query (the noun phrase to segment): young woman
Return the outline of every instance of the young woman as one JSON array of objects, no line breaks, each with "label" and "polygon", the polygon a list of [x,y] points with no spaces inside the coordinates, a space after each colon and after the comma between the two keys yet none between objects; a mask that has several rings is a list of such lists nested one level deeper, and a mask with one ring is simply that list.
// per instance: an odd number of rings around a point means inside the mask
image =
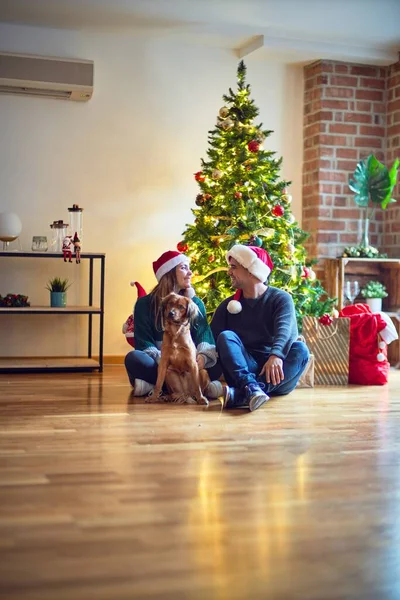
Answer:
[{"label": "young woman", "polygon": [[222,393],[222,385],[218,378],[221,374],[221,370],[217,362],[217,357],[214,339],[206,318],[206,312],[203,302],[195,296],[191,283],[192,273],[190,269],[188,257],[177,251],[167,251],[161,255],[159,259],[153,262],[153,269],[158,283],[149,295],[145,295],[144,289],[138,286],[139,297],[136,303],[134,313],[134,328],[135,350],[128,353],[125,359],[126,370],[135,396],[147,395],[153,390],[157,377],[157,369],[161,354],[161,346],[163,335],[161,324],[161,306],[162,298],[173,292],[191,297],[199,309],[199,316],[191,328],[191,335],[197,350],[197,361],[200,369],[206,368],[211,380],[204,393],[209,399],[218,398]]}]

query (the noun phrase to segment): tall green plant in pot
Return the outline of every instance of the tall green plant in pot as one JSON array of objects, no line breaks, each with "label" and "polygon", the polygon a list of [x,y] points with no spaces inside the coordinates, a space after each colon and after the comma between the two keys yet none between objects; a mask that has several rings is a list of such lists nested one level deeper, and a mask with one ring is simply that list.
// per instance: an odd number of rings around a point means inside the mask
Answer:
[{"label": "tall green plant in pot", "polygon": [[362,222],[362,233],[358,245],[345,249],[343,256],[350,256],[371,258],[381,256],[386,256],[379,253],[379,250],[370,245],[369,240],[369,228],[371,219],[373,218],[378,207],[386,209],[389,204],[396,202],[392,196],[393,190],[397,181],[397,174],[400,160],[396,159],[389,171],[386,166],[379,162],[375,156],[371,154],[367,157],[358,163],[353,175],[349,182],[349,187],[355,194],[354,198],[355,202],[363,211]]},{"label": "tall green plant in pot", "polygon": [[50,307],[65,307],[67,303],[67,291],[71,285],[68,279],[62,279],[58,277],[54,277],[48,281],[46,287],[50,292]]}]

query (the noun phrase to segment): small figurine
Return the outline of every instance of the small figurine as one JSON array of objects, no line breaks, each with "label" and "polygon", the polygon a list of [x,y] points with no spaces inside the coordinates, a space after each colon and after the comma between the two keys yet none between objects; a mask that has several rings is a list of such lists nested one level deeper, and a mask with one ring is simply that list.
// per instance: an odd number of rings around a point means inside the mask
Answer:
[{"label": "small figurine", "polygon": [[77,234],[77,232],[76,231],[73,240],[75,255],[76,259],[76,263],[78,264],[82,261],[80,261],[81,249],[81,243],[79,238]]},{"label": "small figurine", "polygon": [[63,240],[62,249],[64,260],[66,263],[68,258],[70,263],[71,261],[72,263],[72,251],[73,245],[72,236],[65,236]]}]

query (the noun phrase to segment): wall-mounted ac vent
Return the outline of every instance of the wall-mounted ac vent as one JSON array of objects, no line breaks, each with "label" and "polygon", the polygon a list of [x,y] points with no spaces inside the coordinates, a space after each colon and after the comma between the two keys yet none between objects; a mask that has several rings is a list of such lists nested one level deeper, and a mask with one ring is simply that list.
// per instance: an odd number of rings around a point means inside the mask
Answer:
[{"label": "wall-mounted ac vent", "polygon": [[0,53],[0,93],[22,95],[29,95],[50,98],[80,101],[87,101],[93,96],[93,80],[94,62],[85,60],[54,58],[39,56],[5,53]]}]

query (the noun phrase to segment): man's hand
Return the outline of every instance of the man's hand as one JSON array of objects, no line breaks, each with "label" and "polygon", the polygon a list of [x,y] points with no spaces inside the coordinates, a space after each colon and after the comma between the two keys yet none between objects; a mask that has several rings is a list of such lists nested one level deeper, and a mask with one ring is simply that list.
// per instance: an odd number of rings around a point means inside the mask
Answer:
[{"label": "man's hand", "polygon": [[274,355],[270,355],[269,359],[265,363],[260,373],[260,376],[264,374],[266,379],[266,383],[271,383],[276,386],[284,380],[283,365],[282,359]]},{"label": "man's hand", "polygon": [[205,359],[203,355],[202,354],[198,354],[196,358],[196,360],[199,370],[201,370],[205,368]]}]

